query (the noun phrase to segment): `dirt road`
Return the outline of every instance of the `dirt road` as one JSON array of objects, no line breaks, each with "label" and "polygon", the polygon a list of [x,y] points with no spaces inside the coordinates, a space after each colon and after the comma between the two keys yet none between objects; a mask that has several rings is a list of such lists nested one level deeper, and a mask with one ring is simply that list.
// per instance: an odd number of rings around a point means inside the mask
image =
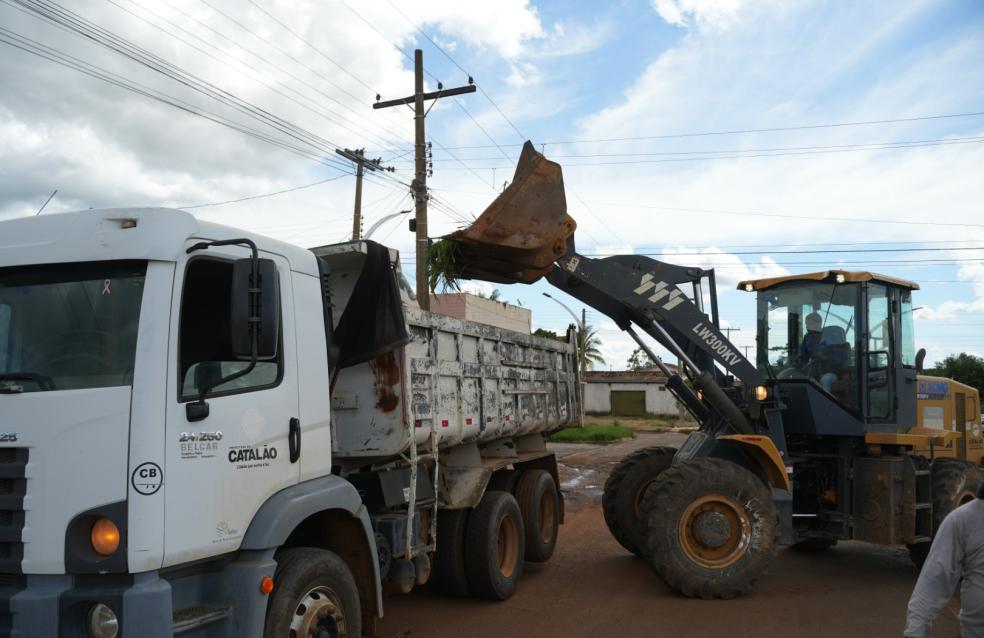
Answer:
[{"label": "dirt road", "polygon": [[[751,596],[731,601],[701,601],[678,597],[656,578],[645,562],[629,555],[608,535],[599,506],[600,492],[609,468],[629,450],[647,445],[677,445],[683,437],[669,434],[642,434],[634,441],[601,447],[578,445],[557,446],[569,507],[567,520],[561,531],[557,552],[547,565],[527,565],[515,597],[501,604],[443,597],[424,588],[409,595],[386,597],[386,616],[381,622],[378,635],[384,638],[467,637],[471,638],[616,636],[779,637],[804,636],[877,638],[902,636],[905,607],[917,574],[903,550],[846,542],[819,556],[782,550],[774,568]],[[960,636],[953,605],[936,622],[934,637]]]}]

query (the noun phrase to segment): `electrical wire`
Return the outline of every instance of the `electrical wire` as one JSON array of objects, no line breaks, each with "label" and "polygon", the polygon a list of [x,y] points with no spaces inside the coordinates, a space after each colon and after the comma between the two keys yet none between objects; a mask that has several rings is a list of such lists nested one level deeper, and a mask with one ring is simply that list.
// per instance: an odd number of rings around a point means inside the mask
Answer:
[{"label": "electrical wire", "polygon": [[184,209],[190,209],[219,206],[235,203],[266,198],[310,188],[316,186],[337,180],[350,175],[354,175],[354,173],[343,173],[343,174],[314,182],[285,189],[273,192],[242,197],[237,199],[216,202],[177,206],[177,208]]}]

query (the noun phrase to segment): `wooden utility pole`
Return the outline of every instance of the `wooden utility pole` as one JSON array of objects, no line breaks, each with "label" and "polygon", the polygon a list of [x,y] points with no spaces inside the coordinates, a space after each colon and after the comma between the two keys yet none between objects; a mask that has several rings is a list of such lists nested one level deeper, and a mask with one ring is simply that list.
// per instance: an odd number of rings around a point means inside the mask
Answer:
[{"label": "wooden utility pole", "polygon": [[356,184],[353,225],[352,241],[360,240],[362,223],[361,214],[362,182],[365,168],[371,171],[385,171],[394,172],[394,167],[381,167],[381,159],[366,160],[364,156],[364,149],[334,149],[337,154],[351,161],[356,164]]},{"label": "wooden utility pole", "polygon": [[414,95],[399,99],[379,102],[379,95],[373,105],[374,109],[413,104],[415,123],[415,178],[411,185],[415,200],[416,218],[416,288],[418,305],[425,310],[430,310],[428,282],[428,253],[427,194],[426,179],[427,175],[425,131],[425,120],[427,113],[424,108],[425,101],[456,95],[475,92],[476,88],[471,77],[468,85],[445,90],[439,81],[437,91],[424,93],[423,81],[424,71],[422,50],[416,49],[414,56],[415,82]]}]

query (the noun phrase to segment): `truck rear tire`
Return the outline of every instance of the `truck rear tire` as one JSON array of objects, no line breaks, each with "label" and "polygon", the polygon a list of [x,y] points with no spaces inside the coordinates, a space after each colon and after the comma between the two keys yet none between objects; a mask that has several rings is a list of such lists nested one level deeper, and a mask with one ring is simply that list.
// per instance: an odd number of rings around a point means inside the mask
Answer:
[{"label": "truck rear tire", "polygon": [[614,538],[626,549],[639,557],[643,557],[646,550],[646,522],[641,515],[641,505],[645,491],[661,473],[669,467],[676,452],[676,448],[666,447],[653,447],[636,451],[619,462],[612,471],[605,483],[602,501],[605,521]]},{"label": "truck rear tire", "polygon": [[765,573],[776,555],[779,530],[776,508],[769,488],[750,471],[732,462],[714,458],[702,458],[676,464],[664,471],[645,493],[642,509],[648,523],[648,553],[651,566],[674,590],[689,597],[730,599],[749,592],[758,578]]},{"label": "truck rear tire", "polygon": [[[946,515],[958,507],[975,499],[982,480],[981,471],[972,463],[958,459],[946,458],[938,458],[932,464],[931,471],[933,502],[933,530],[935,534]],[[910,557],[914,564],[921,569],[929,552],[931,541],[908,545]]]},{"label": "truck rear tire", "polygon": [[525,538],[522,517],[518,503],[512,494],[499,491],[487,491],[479,504],[472,512],[468,519],[465,548],[466,568],[470,589],[476,597],[491,600],[506,600],[514,593],[523,568],[523,559],[525,552]]},{"label": "truck rear tire", "polygon": [[557,543],[559,524],[559,497],[554,479],[549,472],[542,470],[527,470],[522,472],[515,490],[515,495],[521,512],[525,530],[525,560],[532,562],[547,562],[554,552]]},{"label": "truck rear tire", "polygon": [[466,597],[470,595],[465,564],[465,539],[468,517],[471,510],[467,509],[442,510],[438,511],[437,536],[437,544],[435,552],[432,579],[434,586],[443,593],[451,596]]},{"label": "truck rear tire", "polygon": [[353,575],[344,561],[331,551],[314,548],[287,548],[277,554],[278,563],[274,578],[275,588],[268,603],[264,633],[264,638],[282,638],[295,635],[299,636],[320,635],[318,631],[342,638],[361,638],[361,616],[359,594]]}]

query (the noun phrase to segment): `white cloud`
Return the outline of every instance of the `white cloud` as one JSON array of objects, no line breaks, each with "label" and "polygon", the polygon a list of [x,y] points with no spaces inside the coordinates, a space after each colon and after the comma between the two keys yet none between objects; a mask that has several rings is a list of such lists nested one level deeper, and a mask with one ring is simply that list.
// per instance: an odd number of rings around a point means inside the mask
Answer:
[{"label": "white cloud", "polygon": [[662,18],[668,23],[676,26],[685,27],[694,24],[701,28],[718,29],[725,29],[735,21],[742,4],[741,0],[651,0],[653,7]]}]

